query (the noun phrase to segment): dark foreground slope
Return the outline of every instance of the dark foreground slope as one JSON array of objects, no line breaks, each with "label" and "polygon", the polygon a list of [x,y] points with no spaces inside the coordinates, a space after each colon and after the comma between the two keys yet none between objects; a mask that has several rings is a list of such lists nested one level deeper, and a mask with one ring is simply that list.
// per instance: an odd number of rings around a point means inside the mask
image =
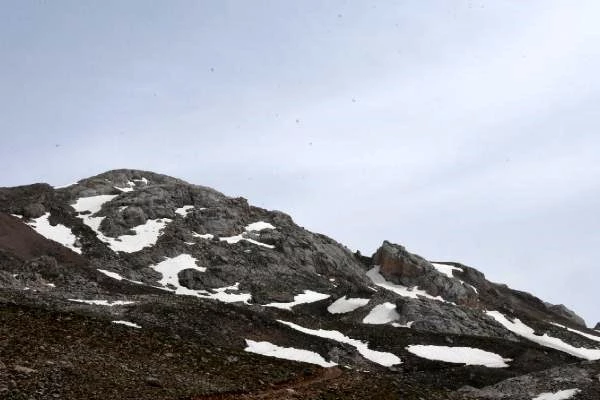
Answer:
[{"label": "dark foreground slope", "polygon": [[[0,398],[13,399],[371,399],[532,399],[541,393],[577,388],[574,399],[599,399],[600,334],[582,325],[582,320],[566,308],[548,304],[533,296],[489,281],[477,270],[457,263],[433,263],[387,241],[371,258],[358,255],[331,239],[298,227],[288,215],[251,206],[243,198],[229,198],[215,190],[150,172],[117,169],[57,190],[45,184],[0,189]],[[464,359],[475,349],[487,352],[483,360]],[[440,353],[451,354],[454,362],[440,360]],[[489,361],[492,353],[502,365]]]}]

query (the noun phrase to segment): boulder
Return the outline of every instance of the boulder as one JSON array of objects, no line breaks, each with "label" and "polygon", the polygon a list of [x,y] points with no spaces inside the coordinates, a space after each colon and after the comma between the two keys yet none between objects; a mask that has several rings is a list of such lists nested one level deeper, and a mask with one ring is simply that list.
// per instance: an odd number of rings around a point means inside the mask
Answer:
[{"label": "boulder", "polygon": [[135,206],[129,206],[123,210],[122,214],[124,220],[128,227],[134,227],[140,225],[145,224],[147,220],[146,214],[144,212],[142,208]]},{"label": "boulder", "polygon": [[423,274],[434,269],[428,261],[418,256],[407,251],[403,246],[384,241],[382,245],[377,251],[373,257],[373,263],[380,266],[380,271],[383,276],[392,276],[396,278],[398,282],[406,286],[416,286]]},{"label": "boulder", "polygon": [[23,209],[23,216],[29,219],[30,218],[36,218],[40,217],[46,213],[46,209],[45,208],[42,204],[38,203],[27,204]]}]

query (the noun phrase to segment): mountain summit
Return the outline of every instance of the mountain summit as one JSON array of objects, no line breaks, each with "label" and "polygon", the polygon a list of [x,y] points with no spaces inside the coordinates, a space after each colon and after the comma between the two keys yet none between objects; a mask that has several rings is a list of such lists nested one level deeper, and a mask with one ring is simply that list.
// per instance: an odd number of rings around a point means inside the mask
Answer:
[{"label": "mountain summit", "polygon": [[487,280],[480,270],[454,262],[436,262],[412,253],[400,245],[386,240],[370,258],[354,252],[331,238],[303,229],[284,213],[250,206],[245,198],[230,198],[215,190],[156,173],[134,170],[113,170],[61,188],[43,184],[0,189],[0,398],[13,399],[456,399],[600,399],[600,331],[586,328],[584,320],[563,305],[548,304],[533,295]]}]

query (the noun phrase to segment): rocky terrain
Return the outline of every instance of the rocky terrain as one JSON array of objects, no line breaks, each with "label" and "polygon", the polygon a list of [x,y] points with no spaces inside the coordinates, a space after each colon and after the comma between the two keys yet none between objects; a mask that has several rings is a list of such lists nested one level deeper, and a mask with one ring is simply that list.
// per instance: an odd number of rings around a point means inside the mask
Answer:
[{"label": "rocky terrain", "polygon": [[590,330],[578,315],[562,305],[551,305],[530,294],[488,281],[480,270],[458,263],[428,260],[386,240],[370,258],[353,252],[331,238],[302,229],[285,213],[253,207],[243,198],[230,198],[214,190],[148,171],[115,170],[60,188],[39,184],[0,189],[0,399],[508,399],[522,400],[600,399],[600,324]]}]

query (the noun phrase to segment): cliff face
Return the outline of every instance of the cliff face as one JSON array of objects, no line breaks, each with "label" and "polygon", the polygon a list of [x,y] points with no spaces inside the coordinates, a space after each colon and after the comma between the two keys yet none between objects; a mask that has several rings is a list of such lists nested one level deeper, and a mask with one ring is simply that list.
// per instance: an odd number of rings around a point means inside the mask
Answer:
[{"label": "cliff face", "polygon": [[[587,330],[579,317],[563,306],[548,305],[534,296],[486,280],[480,271],[462,264],[432,262],[386,240],[371,258],[355,254],[331,238],[299,228],[287,214],[251,206],[244,198],[230,198],[215,190],[147,171],[116,169],[60,189],[44,184],[0,189],[0,337],[7,338],[0,350],[0,396],[35,398],[241,398],[327,398],[327,392],[335,398],[474,398],[496,395],[502,380],[569,364],[575,364],[572,381],[580,385],[582,374],[592,374],[597,362],[576,363],[600,358],[598,332]],[[556,387],[552,373],[531,379],[530,393]],[[522,398],[514,383],[508,381],[507,398]],[[457,390],[464,386],[497,385],[487,391]],[[593,394],[596,386],[590,385],[578,395],[585,399]]]}]

